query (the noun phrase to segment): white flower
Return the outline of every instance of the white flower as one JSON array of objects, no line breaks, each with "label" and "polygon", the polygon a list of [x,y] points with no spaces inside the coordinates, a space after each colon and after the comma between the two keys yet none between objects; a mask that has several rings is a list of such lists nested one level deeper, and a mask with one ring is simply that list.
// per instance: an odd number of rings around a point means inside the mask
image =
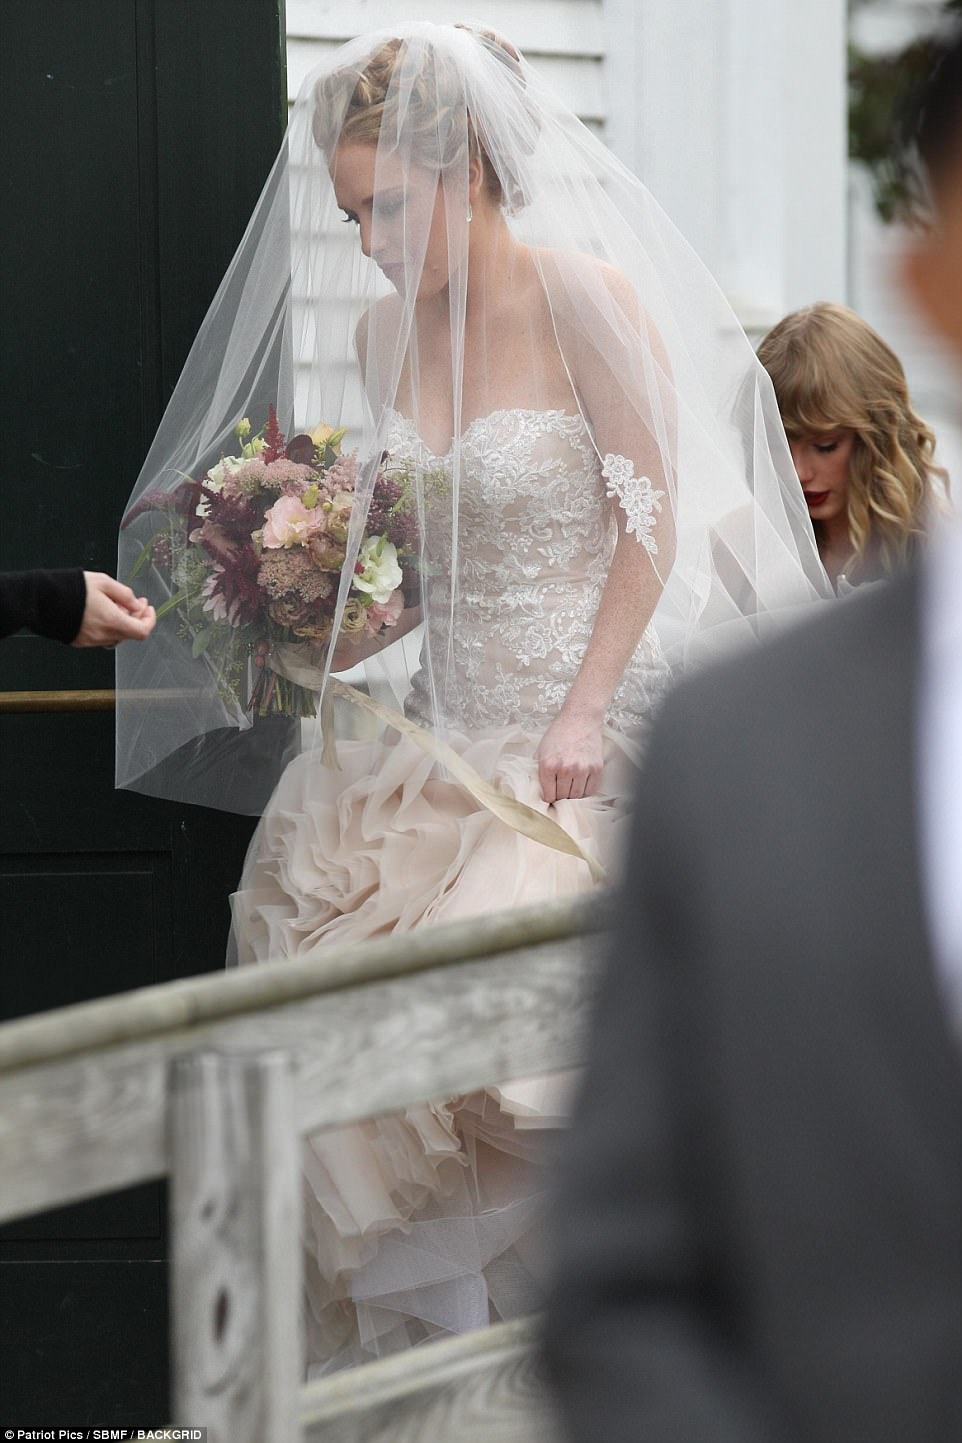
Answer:
[{"label": "white flower", "polygon": [[[203,483],[206,489],[213,492],[220,492],[228,476],[242,464],[241,458],[233,457],[225,457],[215,466],[210,468]],[[198,502],[196,510],[198,516],[205,517],[209,515],[210,509],[210,503],[208,498],[202,495]]]},{"label": "white flower", "polygon": [[358,559],[359,570],[354,575],[352,584],[355,589],[370,594],[374,602],[382,605],[388,602],[394,592],[402,584],[403,574],[397,560],[397,548],[385,536],[367,538],[361,546]]},{"label": "white flower", "polygon": [[205,486],[210,490],[216,492],[220,491],[229,475],[238,470],[243,463],[243,458],[235,457],[224,457],[218,464],[208,470]]}]

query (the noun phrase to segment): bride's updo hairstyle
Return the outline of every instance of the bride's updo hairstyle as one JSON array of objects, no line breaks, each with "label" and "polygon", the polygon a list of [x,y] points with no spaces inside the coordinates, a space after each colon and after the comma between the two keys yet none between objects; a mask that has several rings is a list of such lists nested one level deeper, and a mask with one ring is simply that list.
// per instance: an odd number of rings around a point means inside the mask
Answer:
[{"label": "bride's updo hairstyle", "polygon": [[917,550],[925,534],[933,497],[933,477],[945,475],[934,463],[935,434],[913,409],[904,370],[895,352],[857,313],[836,303],[819,303],[786,315],[763,339],[756,354],[772,379],[781,417],[789,439],[816,438],[847,429],[854,433],[847,502],[849,531],[854,554],[853,569],[893,571]]},{"label": "bride's updo hairstyle", "polygon": [[412,159],[423,158],[424,164],[450,170],[476,157],[482,162],[486,191],[509,214],[517,213],[531,197],[516,157],[532,154],[541,128],[537,112],[525,94],[526,86],[519,52],[510,42],[491,31],[459,25],[450,28],[463,33],[466,43],[479,48],[505,68],[501,88],[506,103],[500,121],[510,133],[513,160],[509,161],[482,107],[471,103],[469,70],[454,69],[449,57],[425,46],[421,63],[406,66],[411,41],[397,37],[387,38],[360,69],[350,66],[324,76],[317,82],[312,126],[316,143],[329,159],[337,144],[389,144],[402,123],[412,139]]}]

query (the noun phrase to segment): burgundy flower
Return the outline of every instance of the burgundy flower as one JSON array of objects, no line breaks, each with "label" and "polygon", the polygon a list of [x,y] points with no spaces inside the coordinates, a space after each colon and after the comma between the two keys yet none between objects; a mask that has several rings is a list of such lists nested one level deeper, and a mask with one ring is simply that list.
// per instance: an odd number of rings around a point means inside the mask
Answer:
[{"label": "burgundy flower", "polygon": [[211,596],[222,596],[228,615],[234,625],[241,625],[255,621],[261,612],[263,598],[258,582],[259,559],[251,546],[235,548],[218,558],[221,569],[211,587]]},{"label": "burgundy flower", "polygon": [[401,497],[401,487],[381,472],[375,482],[366,520],[366,530],[372,534],[382,534],[386,530],[391,509]]},{"label": "burgundy flower", "polygon": [[301,465],[312,466],[314,462],[315,445],[311,437],[306,434],[297,434],[286,445],[286,455],[289,460]]},{"label": "burgundy flower", "polygon": [[264,437],[265,445],[262,455],[263,460],[267,463],[277,460],[285,455],[285,439],[280,427],[274,405],[270,404],[268,408],[268,418],[264,430]]},{"label": "burgundy flower", "polygon": [[214,524],[231,539],[239,543],[248,543],[251,535],[260,525],[263,519],[263,509],[254,498],[240,495],[226,496],[222,493],[214,493],[205,491],[210,510],[210,519],[205,525]]}]

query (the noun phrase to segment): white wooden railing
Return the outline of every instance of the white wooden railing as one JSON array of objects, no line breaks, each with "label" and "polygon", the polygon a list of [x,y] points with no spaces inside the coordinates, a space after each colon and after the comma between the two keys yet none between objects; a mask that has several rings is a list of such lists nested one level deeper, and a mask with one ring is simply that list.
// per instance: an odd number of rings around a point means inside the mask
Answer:
[{"label": "white wooden railing", "polygon": [[291,962],[169,983],[0,1025],[0,1222],[164,1175],[170,1177],[173,1421],[181,1427],[207,1426],[209,1443],[281,1443],[321,1439],[328,1443],[551,1443],[557,1436],[532,1356],[536,1319],[524,1319],[438,1342],[309,1384],[301,1384],[300,1138],[312,1131],[577,1063],[582,1057],[589,991],[608,899],[594,898],[487,917]]}]

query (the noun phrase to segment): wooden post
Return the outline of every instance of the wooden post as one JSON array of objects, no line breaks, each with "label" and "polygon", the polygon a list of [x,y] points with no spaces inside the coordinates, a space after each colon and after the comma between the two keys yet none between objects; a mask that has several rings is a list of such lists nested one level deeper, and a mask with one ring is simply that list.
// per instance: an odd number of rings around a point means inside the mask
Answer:
[{"label": "wooden post", "polygon": [[277,1051],[248,1055],[203,1053],[175,1058],[170,1075],[170,1203],[173,1241],[172,1288],[173,1419],[178,1426],[207,1426],[209,1443],[300,1443],[299,1391],[303,1374],[300,1325],[301,1275],[299,1135],[296,1124],[292,1073],[288,1055]]}]

